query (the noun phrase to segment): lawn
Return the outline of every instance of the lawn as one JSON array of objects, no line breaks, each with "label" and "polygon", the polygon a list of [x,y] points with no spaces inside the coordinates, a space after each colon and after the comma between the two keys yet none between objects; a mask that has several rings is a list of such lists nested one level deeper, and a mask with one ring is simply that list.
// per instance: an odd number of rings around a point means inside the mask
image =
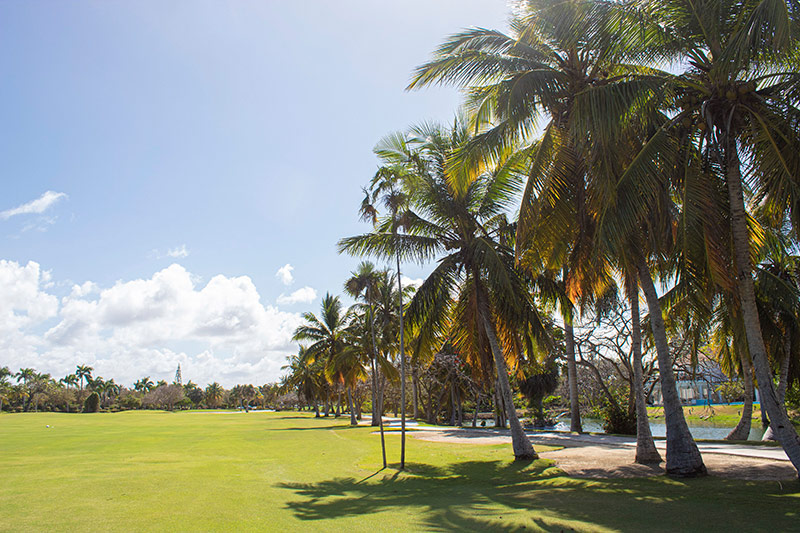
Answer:
[{"label": "lawn", "polygon": [[[721,479],[673,480],[664,477],[630,480],[584,480],[568,478],[545,459],[524,465],[510,461],[510,446],[472,446],[408,440],[408,471],[380,470],[379,440],[367,427],[349,428],[345,419],[315,419],[299,413],[130,412],[94,415],[24,414],[0,415],[0,531],[293,530],[354,531],[429,530],[566,530],[593,531],[718,530],[781,531],[800,529],[800,483],[726,481]],[[399,457],[399,436],[388,436],[390,460]]]}]

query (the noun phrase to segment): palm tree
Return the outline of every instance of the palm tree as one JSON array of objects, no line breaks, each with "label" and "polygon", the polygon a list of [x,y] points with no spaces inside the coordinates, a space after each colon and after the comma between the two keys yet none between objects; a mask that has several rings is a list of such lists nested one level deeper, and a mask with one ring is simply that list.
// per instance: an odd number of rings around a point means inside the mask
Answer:
[{"label": "palm tree", "polygon": [[[800,202],[795,191],[800,159],[800,134],[796,126],[800,117],[798,103],[800,80],[796,67],[798,8],[797,3],[756,0],[732,2],[724,0],[647,0],[635,5],[638,9],[631,18],[640,22],[639,28],[630,34],[646,37],[650,55],[687,66],[678,77],[662,73],[663,87],[658,93],[671,116],[647,144],[636,165],[638,173],[655,161],[653,153],[671,151],[663,140],[669,135],[678,135],[703,156],[707,180],[724,184],[727,194],[727,215],[733,252],[734,275],[733,282],[747,344],[761,393],[762,405],[775,425],[777,436],[794,466],[800,473],[800,440],[775,392],[757,306],[751,255],[751,237],[746,206],[744,180],[753,185],[753,202],[765,205],[775,221],[800,220]],[[687,188],[682,193],[697,193]]]},{"label": "palm tree", "polygon": [[[393,236],[397,236],[398,232],[402,227],[404,222],[400,217],[405,208],[406,196],[399,186],[397,168],[381,167],[372,180],[361,207],[362,219],[371,215],[373,224],[377,223],[377,209],[375,205],[376,201],[381,201],[389,211],[390,228]],[[399,319],[399,355],[401,371],[400,383],[401,391],[400,407],[401,411],[401,446],[400,469],[404,469],[406,440],[406,398],[405,394],[406,378],[405,346],[403,318],[403,293],[400,255],[395,255],[397,277],[396,278],[399,298],[397,315]],[[384,147],[379,145],[375,150],[378,154]],[[386,146],[391,150],[392,146]],[[395,152],[391,155],[399,155]]]},{"label": "palm tree", "polygon": [[310,363],[305,354],[305,348],[301,346],[297,355],[290,356],[288,359],[289,363],[281,368],[290,371],[285,381],[286,386],[290,388],[296,388],[299,395],[305,399],[306,404],[313,405],[316,419],[320,417],[319,406],[319,399],[325,391],[323,384],[325,380],[322,369],[321,361]]},{"label": "palm tree", "polygon": [[214,382],[206,386],[204,393],[206,403],[208,407],[213,408],[218,407],[221,400],[224,394],[224,389],[218,382]]},{"label": "palm tree", "polygon": [[300,341],[309,341],[313,344],[306,347],[305,356],[310,363],[319,359],[324,361],[327,377],[335,376],[340,382],[344,382],[350,404],[351,416],[351,425],[357,425],[354,411],[352,407],[352,388],[356,382],[352,379],[348,380],[344,376],[352,377],[351,370],[343,370],[344,360],[354,364],[354,359],[342,353],[349,350],[345,337],[350,318],[347,312],[343,311],[340,299],[327,293],[321,303],[321,320],[312,313],[304,313],[303,318],[305,322],[294,331],[293,340]]},{"label": "palm tree", "polygon": [[77,385],[79,380],[78,381],[78,377],[74,374],[68,374],[63,378],[59,381],[68,387]]},{"label": "palm tree", "polygon": [[470,139],[465,122],[458,119],[451,131],[436,126],[423,126],[412,129],[415,140],[410,144],[400,135],[392,135],[381,143],[381,152],[401,154],[408,165],[400,171],[393,169],[413,208],[402,214],[406,231],[402,234],[392,231],[393,219],[388,217],[380,221],[372,233],[344,239],[339,244],[340,250],[351,254],[422,260],[445,254],[438,261],[438,265],[417,291],[406,310],[410,326],[427,342],[433,343],[442,338],[451,325],[457,348],[475,361],[485,378],[496,372],[498,385],[511,426],[514,455],[518,460],[536,458],[535,453],[517,418],[510,386],[506,358],[515,363],[523,345],[519,340],[518,332],[542,334],[544,330],[532,302],[528,284],[514,266],[513,250],[500,242],[499,236],[505,230],[504,240],[508,237],[508,228],[503,211],[509,204],[520,182],[510,164],[476,176],[466,172],[462,167],[450,165],[451,156]]},{"label": "palm tree", "polygon": [[91,374],[94,369],[90,366],[86,365],[78,365],[76,368],[76,375],[80,381],[80,390],[83,390],[84,386],[84,380],[89,381],[91,380],[92,374]]},{"label": "palm tree", "polygon": [[[495,156],[504,148],[529,141],[540,117],[547,119],[541,140],[530,146],[531,167],[520,213],[516,250],[521,262],[535,273],[543,270],[560,271],[563,288],[571,296],[560,306],[564,323],[573,431],[581,431],[572,325],[573,302],[581,304],[603,292],[610,281],[609,266],[596,242],[597,220],[592,214],[592,167],[587,137],[586,118],[609,110],[593,108],[586,94],[618,83],[629,90],[637,81],[632,77],[645,69],[621,63],[630,50],[621,35],[606,31],[618,10],[613,4],[600,2],[532,0],[521,4],[511,23],[512,36],[491,30],[474,29],[452,36],[440,47],[432,61],[418,68],[410,89],[442,82],[468,88],[476,127],[487,123],[491,127],[471,142],[472,151]],[[647,431],[639,441],[651,451],[656,449]],[[595,128],[590,137],[604,138],[604,130]]]},{"label": "palm tree", "polygon": [[371,262],[363,261],[345,282],[344,287],[346,292],[351,296],[357,299],[363,299],[367,308],[371,340],[370,361],[372,384],[372,426],[379,426],[382,413],[378,410],[379,406],[377,394],[378,390],[378,366],[376,362],[378,355],[375,333],[374,307],[377,289],[377,285],[380,280],[380,276]]},{"label": "palm tree", "polygon": [[154,386],[154,384],[148,375],[138,380],[134,384],[134,390],[145,393],[149,392]]},{"label": "palm tree", "polygon": [[9,368],[7,367],[0,367],[0,413],[2,412],[3,402],[7,397],[10,391],[10,385],[7,379],[13,375]]}]

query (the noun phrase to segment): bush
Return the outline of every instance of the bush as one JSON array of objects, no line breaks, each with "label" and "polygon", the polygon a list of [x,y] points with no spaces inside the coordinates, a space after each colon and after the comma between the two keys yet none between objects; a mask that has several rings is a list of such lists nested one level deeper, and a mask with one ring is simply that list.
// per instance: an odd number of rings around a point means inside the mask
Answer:
[{"label": "bush", "polygon": [[602,417],[604,421],[603,427],[606,433],[625,435],[637,435],[637,423],[635,413],[631,415],[624,411],[616,408],[608,403],[601,411]]},{"label": "bush", "polygon": [[715,391],[718,392],[726,403],[741,401],[744,399],[745,391],[743,383],[740,381],[729,381],[722,384],[715,388]]},{"label": "bush", "polygon": [[83,411],[85,413],[94,413],[99,412],[100,398],[97,392],[92,392],[86,399],[84,402]]}]

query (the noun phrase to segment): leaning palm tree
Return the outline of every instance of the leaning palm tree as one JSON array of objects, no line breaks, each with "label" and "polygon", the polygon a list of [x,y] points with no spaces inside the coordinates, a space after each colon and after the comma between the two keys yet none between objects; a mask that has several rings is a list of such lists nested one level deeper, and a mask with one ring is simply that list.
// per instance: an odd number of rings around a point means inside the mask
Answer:
[{"label": "leaning palm tree", "polygon": [[[527,149],[531,159],[528,184],[522,198],[516,250],[522,264],[535,273],[544,270],[558,273],[569,297],[560,306],[564,323],[573,432],[581,430],[572,322],[574,303],[583,306],[605,291],[611,280],[609,265],[596,242],[597,218],[592,216],[597,206],[592,207],[592,158],[588,140],[605,137],[604,130],[595,128],[587,135],[586,118],[619,110],[592,107],[592,99],[584,96],[590,89],[622,84],[628,94],[640,83],[635,77],[646,70],[622,61],[632,53],[623,36],[607,30],[617,18],[618,6],[604,2],[531,0],[520,3],[511,24],[511,36],[494,30],[474,29],[452,36],[440,47],[432,61],[418,68],[410,89],[433,84],[452,84],[466,88],[476,128],[487,123],[490,127],[471,141],[468,157],[475,153],[493,156],[509,146],[529,143],[540,122],[544,122],[542,138]],[[636,456],[658,459],[652,439],[645,434],[640,442],[648,444],[649,453]]]},{"label": "leaning palm tree", "polygon": [[[657,154],[671,151],[664,139],[677,134],[703,156],[704,172],[710,181],[723,184],[727,194],[727,216],[733,253],[733,284],[740,309],[745,338],[761,393],[762,405],[775,425],[776,435],[796,469],[800,472],[800,439],[775,391],[758,312],[751,254],[752,237],[749,226],[745,182],[751,186],[753,204],[763,204],[776,222],[791,219],[796,233],[800,219],[800,199],[797,192],[797,177],[800,172],[800,136],[797,125],[800,120],[800,76],[796,64],[800,35],[797,30],[800,13],[797,3],[778,0],[746,0],[735,2],[724,0],[645,0],[630,5],[631,17],[639,26],[628,35],[644,37],[643,45],[652,56],[684,65],[686,70],[676,77],[662,72],[663,87],[657,92],[670,116],[648,142],[635,166],[638,175],[644,175]],[[681,194],[697,193],[685,187]]]},{"label": "leaning palm tree", "polygon": [[438,265],[418,289],[406,311],[410,325],[423,339],[433,342],[450,332],[458,349],[476,362],[475,367],[481,368],[485,378],[495,375],[511,427],[514,456],[521,460],[535,458],[536,454],[517,417],[510,386],[508,361],[514,366],[526,347],[532,350],[531,338],[544,332],[525,277],[514,266],[513,248],[503,242],[511,238],[504,214],[519,186],[520,180],[511,161],[489,172],[475,174],[458,165],[451,165],[451,156],[471,138],[464,120],[456,120],[451,131],[433,124],[412,128],[413,141],[409,144],[402,135],[392,135],[381,143],[381,153],[395,152],[406,164],[392,169],[410,202],[409,209],[402,214],[405,232],[401,234],[392,231],[392,217],[379,221],[373,233],[344,239],[339,244],[340,250],[351,254],[410,259],[422,261],[438,257]]}]

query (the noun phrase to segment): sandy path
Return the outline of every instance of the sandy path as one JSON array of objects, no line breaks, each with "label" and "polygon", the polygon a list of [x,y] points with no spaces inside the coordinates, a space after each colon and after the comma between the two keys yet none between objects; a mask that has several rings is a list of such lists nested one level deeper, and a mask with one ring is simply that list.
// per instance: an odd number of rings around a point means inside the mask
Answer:
[{"label": "sandy path", "polygon": [[[592,443],[584,441],[571,441],[562,438],[557,441],[534,436],[532,440],[534,445],[564,445],[563,449],[540,453],[541,457],[554,460],[560,468],[572,477],[601,478],[641,477],[659,475],[664,474],[664,462],[656,467],[634,464],[635,450],[632,446],[604,443]],[[762,480],[791,481],[797,479],[797,475],[790,462],[771,459],[747,457],[705,451],[702,456],[710,475],[725,478],[744,480]],[[511,443],[510,436],[497,433],[487,435],[485,431],[455,430],[434,430],[427,427],[425,431],[415,431],[408,433],[418,439],[439,442],[482,444]]]}]

